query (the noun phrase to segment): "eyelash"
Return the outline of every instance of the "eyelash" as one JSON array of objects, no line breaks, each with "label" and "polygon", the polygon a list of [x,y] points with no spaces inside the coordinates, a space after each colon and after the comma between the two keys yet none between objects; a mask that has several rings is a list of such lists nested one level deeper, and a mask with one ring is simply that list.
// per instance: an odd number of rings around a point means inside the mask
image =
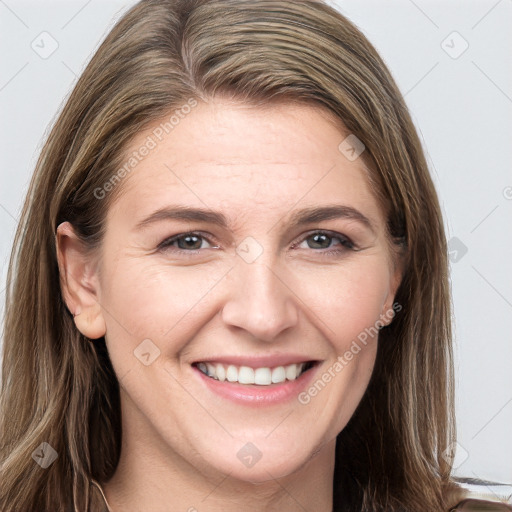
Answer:
[{"label": "eyelash", "polygon": [[[339,246],[344,247],[341,249],[311,249],[327,257],[331,256],[333,257],[349,251],[353,251],[357,250],[354,243],[347,237],[339,233],[326,230],[318,230],[309,233],[298,242],[292,246],[295,247],[315,235],[322,235],[326,236],[332,240],[336,239],[340,242]],[[198,249],[188,250],[172,247],[172,244],[188,236],[192,236],[204,239],[211,245],[215,245],[205,236],[201,233],[197,232],[187,232],[169,238],[160,243],[157,249],[164,252],[170,250],[179,254],[185,253],[188,256],[193,256],[203,249]]]}]

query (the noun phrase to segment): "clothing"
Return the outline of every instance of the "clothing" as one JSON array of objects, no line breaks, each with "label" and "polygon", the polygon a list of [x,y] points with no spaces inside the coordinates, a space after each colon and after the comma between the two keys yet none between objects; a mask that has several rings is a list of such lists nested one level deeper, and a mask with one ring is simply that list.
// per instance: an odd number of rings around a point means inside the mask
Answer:
[{"label": "clothing", "polygon": [[471,512],[507,512],[512,511],[512,485],[503,484],[476,479],[464,478],[454,478],[455,482],[463,492],[462,499],[459,503],[452,511]]},{"label": "clothing", "polygon": [[[462,478],[456,478],[455,481],[462,493],[462,499],[457,505],[446,512],[508,512],[512,511],[512,485],[500,484],[481,480]],[[91,504],[88,512],[114,512],[110,509],[102,489],[98,482],[91,480]]]}]

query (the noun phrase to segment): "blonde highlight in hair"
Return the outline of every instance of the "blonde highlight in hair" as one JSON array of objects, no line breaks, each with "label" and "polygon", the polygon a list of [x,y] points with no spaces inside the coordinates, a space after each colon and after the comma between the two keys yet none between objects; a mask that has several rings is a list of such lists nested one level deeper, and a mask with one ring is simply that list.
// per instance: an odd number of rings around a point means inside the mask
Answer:
[{"label": "blonde highlight in hair", "polygon": [[[446,242],[439,204],[420,142],[403,99],[383,61],[361,32],[340,13],[319,1],[229,0],[143,0],[126,13],[106,38],[86,68],[49,135],[36,166],[15,237],[7,279],[0,415],[0,511],[98,510],[90,491],[91,478],[103,483],[113,475],[119,459],[121,434],[119,387],[103,338],[92,343],[77,330],[62,298],[55,242],[56,227],[63,221],[70,221],[85,247],[95,252],[102,244],[107,210],[122,190],[122,181],[100,201],[94,194],[122,166],[125,148],[139,132],[193,98],[206,101],[220,94],[261,108],[275,101],[314,103],[340,120],[348,131],[363,141],[372,185],[387,214],[389,236],[404,258],[404,276],[395,300],[403,307],[391,324],[380,330],[377,360],[369,387],[350,422],[337,437],[333,511],[385,511],[448,510],[451,466],[443,455],[454,438],[451,320]],[[42,471],[30,455],[44,441],[59,453],[53,465]]]}]

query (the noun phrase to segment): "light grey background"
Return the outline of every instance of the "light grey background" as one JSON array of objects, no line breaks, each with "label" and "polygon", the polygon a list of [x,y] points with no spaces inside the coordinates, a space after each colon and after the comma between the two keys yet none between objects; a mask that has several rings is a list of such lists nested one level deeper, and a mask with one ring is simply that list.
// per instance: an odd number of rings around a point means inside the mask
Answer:
[{"label": "light grey background", "polygon": [[[457,474],[512,483],[512,139],[512,0],[435,1],[429,0],[340,0],[329,2],[356,23],[378,49],[391,70],[404,94],[425,146],[442,204],[451,247],[453,296],[456,333],[457,409],[459,443],[456,460]],[[3,315],[7,261],[24,195],[45,133],[88,59],[121,13],[136,2],[115,0],[47,1],[0,0],[0,265],[0,315]]]}]

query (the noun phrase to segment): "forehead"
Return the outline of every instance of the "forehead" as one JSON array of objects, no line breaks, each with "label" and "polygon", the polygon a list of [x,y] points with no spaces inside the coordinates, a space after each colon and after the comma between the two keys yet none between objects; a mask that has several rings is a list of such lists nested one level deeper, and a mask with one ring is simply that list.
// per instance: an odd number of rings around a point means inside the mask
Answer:
[{"label": "forehead", "polygon": [[171,114],[154,123],[135,137],[126,149],[125,160],[133,159],[134,167],[118,186],[122,187],[120,198],[114,206],[128,216],[171,203],[182,202],[196,206],[221,208],[225,206],[236,209],[235,216],[257,211],[261,214],[273,210],[290,210],[294,205],[305,206],[320,202],[332,203],[339,202],[356,207],[363,206],[378,218],[381,213],[370,189],[363,158],[349,160],[339,147],[348,134],[340,120],[323,108],[308,104],[285,103],[256,107],[225,100],[215,100],[209,103],[202,102],[181,116]]}]

